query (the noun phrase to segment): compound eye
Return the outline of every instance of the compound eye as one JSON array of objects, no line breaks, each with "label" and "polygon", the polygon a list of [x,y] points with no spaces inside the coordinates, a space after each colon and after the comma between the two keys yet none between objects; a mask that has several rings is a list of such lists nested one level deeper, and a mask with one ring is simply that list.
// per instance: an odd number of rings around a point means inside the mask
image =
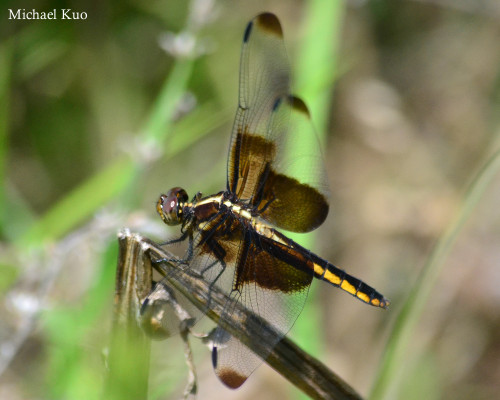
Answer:
[{"label": "compound eye", "polygon": [[176,187],[164,194],[161,195],[157,203],[157,211],[160,215],[162,219],[166,224],[171,226],[180,224],[182,221],[182,208],[183,204],[188,200],[188,196],[185,190],[178,187]]}]

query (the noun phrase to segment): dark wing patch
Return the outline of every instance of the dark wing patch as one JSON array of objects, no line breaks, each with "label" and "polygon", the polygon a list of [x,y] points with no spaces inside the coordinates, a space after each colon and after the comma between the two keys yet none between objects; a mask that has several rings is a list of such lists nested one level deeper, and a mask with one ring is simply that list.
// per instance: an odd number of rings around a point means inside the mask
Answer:
[{"label": "dark wing patch", "polygon": [[281,25],[278,19],[274,14],[270,13],[263,13],[254,18],[254,22],[264,31],[268,32],[277,36],[281,38],[283,37],[283,33]]},{"label": "dark wing patch", "polygon": [[[252,286],[257,290],[261,290],[280,291],[281,293],[292,294],[299,293],[308,288],[312,280],[312,274],[292,267],[286,263],[276,258],[274,252],[275,248],[275,244],[270,244],[270,241],[264,238],[260,238],[253,240],[249,237],[241,244],[244,248],[240,253],[240,259],[237,267],[233,290],[241,291],[244,285],[248,285]],[[252,236],[249,232],[247,236]]]},{"label": "dark wing patch", "polygon": [[238,165],[236,181],[237,185],[234,189],[238,198],[244,201],[253,198],[260,179],[265,170],[266,166],[270,166],[276,155],[276,146],[272,141],[266,140],[263,136],[252,135],[246,132],[238,133],[237,138],[235,143],[236,149],[231,155],[234,159],[230,164]]},{"label": "dark wing patch", "polygon": [[307,232],[321,225],[327,217],[329,209],[329,205],[325,196],[316,189],[308,185],[299,183],[296,179],[282,174],[277,174],[273,171],[270,171],[265,182],[263,190],[263,197],[261,203],[264,208],[260,216],[280,228],[295,232]]},{"label": "dark wing patch", "polygon": [[[232,389],[236,389],[242,385],[247,379],[249,375],[241,375],[239,372],[228,367],[221,367],[214,364],[214,368],[220,380],[227,386]],[[215,349],[213,354],[217,354],[217,349]]]}]

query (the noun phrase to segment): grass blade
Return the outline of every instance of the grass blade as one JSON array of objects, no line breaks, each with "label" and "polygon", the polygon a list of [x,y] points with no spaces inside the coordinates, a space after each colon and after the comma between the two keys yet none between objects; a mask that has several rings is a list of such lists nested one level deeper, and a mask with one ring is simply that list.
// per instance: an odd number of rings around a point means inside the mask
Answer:
[{"label": "grass blade", "polygon": [[395,382],[397,373],[403,366],[405,349],[407,349],[413,333],[422,313],[426,302],[443,268],[445,259],[449,253],[459,234],[475,208],[492,179],[500,170],[500,151],[497,151],[485,164],[471,183],[463,199],[462,204],[454,218],[435,246],[427,260],[415,285],[412,289],[396,320],[395,324],[388,341],[377,379],[376,380],[370,398],[374,400],[387,398],[388,391]]}]

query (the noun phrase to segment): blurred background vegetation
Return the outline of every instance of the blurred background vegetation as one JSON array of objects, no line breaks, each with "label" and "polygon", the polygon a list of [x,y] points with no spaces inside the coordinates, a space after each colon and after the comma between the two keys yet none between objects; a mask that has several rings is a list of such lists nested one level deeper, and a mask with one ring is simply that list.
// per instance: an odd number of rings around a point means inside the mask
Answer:
[{"label": "blurred background vegetation", "polygon": [[[211,194],[224,188],[227,145],[236,104],[240,46],[244,26],[257,12],[272,11],[281,19],[298,92],[310,106],[322,140],[332,193],[330,216],[309,244],[312,250],[376,287],[392,301],[389,311],[371,309],[322,283],[313,283],[314,292],[290,335],[363,394],[379,398],[430,399],[491,399],[500,392],[500,216],[500,176],[495,165],[488,170],[489,178],[472,202],[467,201],[465,188],[483,181],[475,176],[500,146],[500,3],[495,0],[429,0],[273,1],[159,0],[149,1],[2,1],[0,18],[0,399],[90,399],[100,397],[110,327],[117,251],[116,233],[122,226],[160,241],[175,235],[155,215],[156,196],[174,186],[183,186],[191,196],[197,191]],[[195,360],[198,368],[200,399],[296,398],[297,394],[284,379],[265,365],[259,369],[239,391],[231,392],[219,383],[211,370],[209,352],[195,342]],[[150,398],[179,398],[187,379],[179,337],[153,344]],[[87,12],[87,19],[46,21],[8,20],[8,8],[44,11],[65,8]],[[386,362],[403,314],[413,316],[410,335],[399,350],[399,360]],[[424,293],[417,308],[403,308],[413,287]],[[439,241],[450,244],[440,259],[432,249]],[[435,279],[426,279],[420,274],[430,264]],[[464,225],[454,222],[470,215]],[[417,284],[429,281],[423,290]]]}]

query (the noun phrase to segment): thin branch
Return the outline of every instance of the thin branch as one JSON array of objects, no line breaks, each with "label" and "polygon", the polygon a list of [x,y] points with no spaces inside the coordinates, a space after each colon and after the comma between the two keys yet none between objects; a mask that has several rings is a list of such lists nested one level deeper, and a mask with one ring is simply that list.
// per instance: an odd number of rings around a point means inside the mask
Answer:
[{"label": "thin branch", "polygon": [[[319,361],[307,354],[289,339],[283,338],[274,348],[265,361],[272,367],[307,395],[314,399],[362,399],[359,395],[345,382]],[[209,283],[205,281],[201,275],[181,263],[172,262],[170,263],[153,263],[153,267],[166,277],[169,285],[181,292],[189,301],[199,309],[204,311],[210,319],[218,323],[228,296],[215,286],[210,287]],[[258,355],[265,355],[269,353],[267,343],[279,333],[264,320],[247,309],[238,304],[229,318],[220,320],[221,326],[231,334],[236,337]],[[119,234],[119,241],[138,241],[133,247],[142,253],[151,260],[162,259],[176,259],[174,256],[149,239],[133,234],[126,230]]]}]

